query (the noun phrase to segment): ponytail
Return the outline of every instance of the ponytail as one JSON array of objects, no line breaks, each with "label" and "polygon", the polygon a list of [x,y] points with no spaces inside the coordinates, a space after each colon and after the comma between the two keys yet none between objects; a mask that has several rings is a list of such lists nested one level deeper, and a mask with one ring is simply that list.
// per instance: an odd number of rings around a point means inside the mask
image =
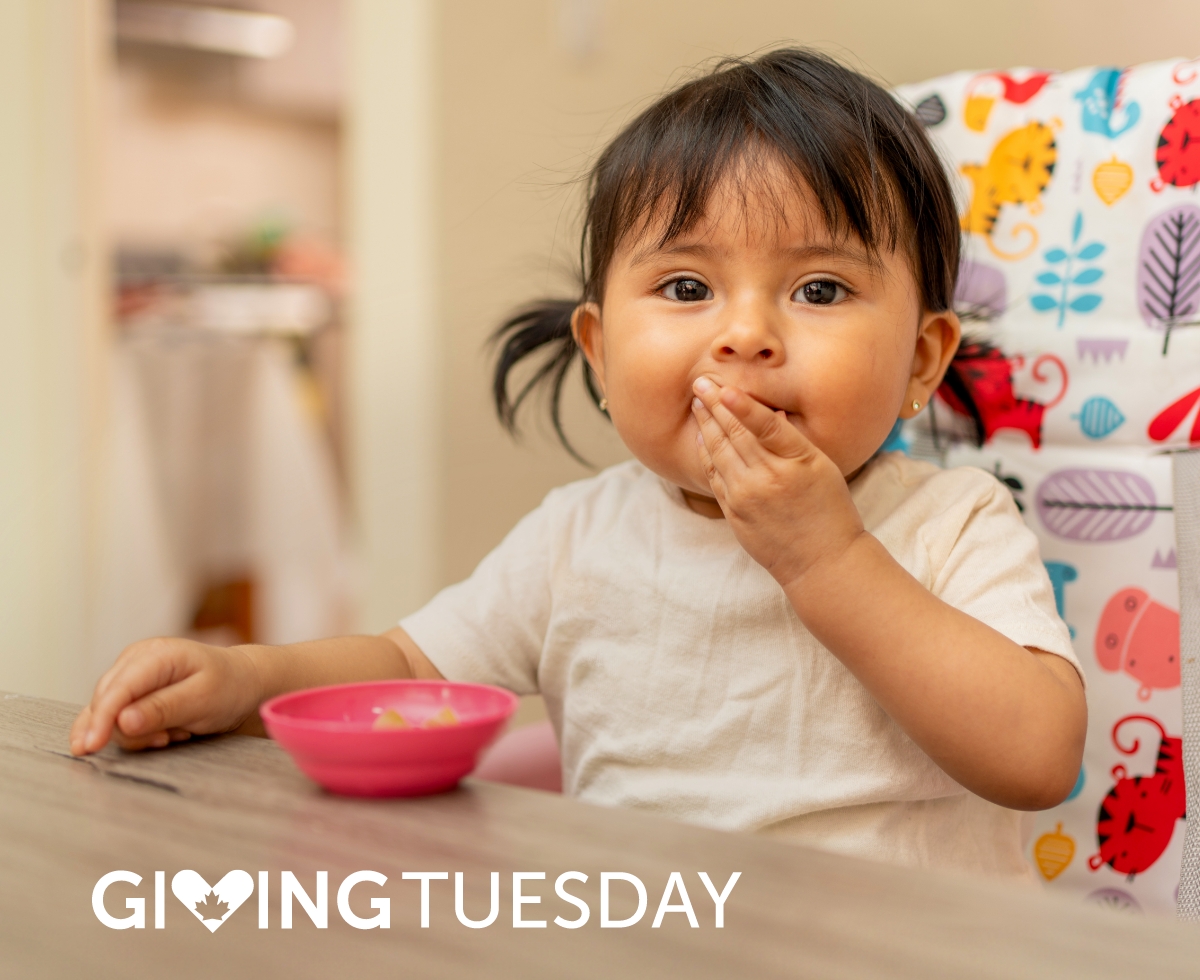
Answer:
[{"label": "ponytail", "polygon": [[[499,421],[509,433],[515,435],[517,431],[516,415],[524,400],[543,382],[549,384],[550,414],[554,430],[565,449],[579,462],[590,465],[573,447],[564,432],[561,420],[561,398],[563,386],[572,364],[580,353],[571,329],[572,317],[578,303],[571,300],[542,300],[522,308],[503,323],[492,335],[491,342],[499,347],[493,378],[492,391],[494,404]],[[547,354],[532,376],[514,396],[510,395],[508,380],[515,365],[544,348]],[[581,358],[584,385],[593,403],[599,408],[602,397],[586,360]]]}]

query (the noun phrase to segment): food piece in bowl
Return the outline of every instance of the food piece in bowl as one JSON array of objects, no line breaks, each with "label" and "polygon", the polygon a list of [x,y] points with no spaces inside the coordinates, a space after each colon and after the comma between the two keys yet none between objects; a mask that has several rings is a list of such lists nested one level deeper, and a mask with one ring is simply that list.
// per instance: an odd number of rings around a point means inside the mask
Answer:
[{"label": "food piece in bowl", "polygon": [[438,713],[425,720],[421,726],[425,728],[432,728],[452,726],[459,724],[459,720],[453,710],[448,706],[444,706]]},{"label": "food piece in bowl", "polygon": [[382,730],[412,728],[412,726],[394,709],[389,708],[380,714],[375,720],[372,725],[372,730]]}]

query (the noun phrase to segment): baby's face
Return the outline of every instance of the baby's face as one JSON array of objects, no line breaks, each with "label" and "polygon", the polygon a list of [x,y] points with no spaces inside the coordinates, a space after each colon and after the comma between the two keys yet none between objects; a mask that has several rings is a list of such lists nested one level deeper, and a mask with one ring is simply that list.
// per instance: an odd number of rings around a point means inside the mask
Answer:
[{"label": "baby's face", "polygon": [[[873,263],[856,239],[837,241],[827,231],[814,202],[795,192],[785,201],[784,218],[776,205],[718,189],[708,209],[712,217],[660,249],[651,232],[623,245],[611,263],[602,308],[590,303],[577,314],[575,327],[606,396],[611,419],[624,443],[648,468],[692,494],[712,496],[697,451],[697,426],[691,410],[694,380],[704,375],[720,385],[733,385],[780,411],[849,477],[880,447],[900,414],[911,415],[914,396],[924,405],[933,388],[914,381],[914,372],[940,375],[920,337],[929,333],[932,315],[923,313],[914,276],[903,253],[879,254]],[[952,314],[931,331],[959,335]]]}]

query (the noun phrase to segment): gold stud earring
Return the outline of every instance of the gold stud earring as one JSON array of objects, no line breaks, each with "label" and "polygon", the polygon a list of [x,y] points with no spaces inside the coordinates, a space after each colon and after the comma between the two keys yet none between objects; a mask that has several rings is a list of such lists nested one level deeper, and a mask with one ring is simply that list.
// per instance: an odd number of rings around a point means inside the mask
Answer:
[{"label": "gold stud earring", "polygon": [[606,397],[602,397],[599,402],[598,408],[603,412],[607,412],[608,406],[608,402]]},{"label": "gold stud earring", "polygon": [[914,412],[920,410],[921,404],[919,400],[914,399],[912,403],[912,408]]}]

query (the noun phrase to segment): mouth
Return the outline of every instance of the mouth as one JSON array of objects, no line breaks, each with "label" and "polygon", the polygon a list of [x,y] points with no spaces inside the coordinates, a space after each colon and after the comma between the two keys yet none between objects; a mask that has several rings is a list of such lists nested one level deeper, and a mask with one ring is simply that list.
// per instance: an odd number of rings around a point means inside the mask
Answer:
[{"label": "mouth", "polygon": [[776,405],[749,392],[745,392],[749,397],[761,404],[773,413],[781,412],[790,419],[795,414],[780,406]]},{"label": "mouth", "polygon": [[735,385],[743,394],[762,405],[773,413],[781,412],[790,419],[796,417],[796,413],[770,401],[751,390]]}]

